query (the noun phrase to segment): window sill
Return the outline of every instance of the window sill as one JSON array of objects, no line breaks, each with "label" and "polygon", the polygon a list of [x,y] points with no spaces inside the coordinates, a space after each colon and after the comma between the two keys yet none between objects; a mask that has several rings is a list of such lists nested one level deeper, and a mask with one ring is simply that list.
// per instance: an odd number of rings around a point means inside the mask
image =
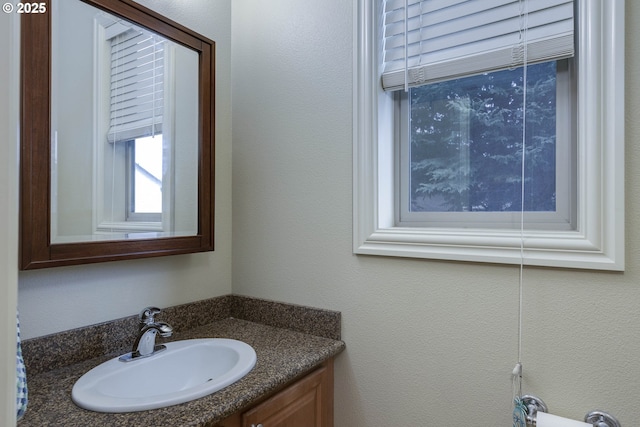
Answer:
[{"label": "window sill", "polygon": [[418,258],[425,258],[443,260],[511,264],[520,264],[522,258],[523,265],[608,270],[623,270],[624,265],[619,264],[612,255],[613,250],[602,250],[602,245],[590,241],[579,232],[528,232],[524,234],[524,248],[522,253],[520,247],[521,239],[519,231],[505,230],[470,229],[437,229],[393,227],[377,229],[364,240],[358,243],[354,250],[355,254]]}]

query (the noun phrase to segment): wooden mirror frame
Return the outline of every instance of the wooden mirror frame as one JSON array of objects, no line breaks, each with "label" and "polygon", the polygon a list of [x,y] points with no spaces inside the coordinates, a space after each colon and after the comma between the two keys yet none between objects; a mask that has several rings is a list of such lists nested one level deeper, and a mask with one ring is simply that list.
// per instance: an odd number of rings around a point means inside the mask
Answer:
[{"label": "wooden mirror frame", "polygon": [[50,137],[51,97],[51,2],[45,0],[46,14],[24,14],[21,19],[21,89],[20,124],[21,128],[20,171],[20,270],[52,267],[200,252],[213,250],[214,236],[214,164],[215,42],[204,37],[165,17],[130,0],[80,0],[88,4],[144,27],[197,52],[199,56],[199,129],[198,198],[198,230],[196,235],[188,236],[51,244],[51,150]]}]

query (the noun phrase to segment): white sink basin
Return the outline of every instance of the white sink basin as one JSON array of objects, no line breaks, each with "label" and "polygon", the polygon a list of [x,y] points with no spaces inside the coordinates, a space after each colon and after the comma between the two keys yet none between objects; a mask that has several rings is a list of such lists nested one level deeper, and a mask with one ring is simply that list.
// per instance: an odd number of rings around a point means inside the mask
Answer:
[{"label": "white sink basin", "polygon": [[164,407],[186,402],[205,396],[221,389],[239,380],[253,368],[256,362],[256,354],[253,348],[244,342],[228,339],[213,338],[176,341],[165,344],[167,349],[152,356],[129,362],[123,362],[117,357],[101,364],[84,374],[75,384],[72,390],[72,399],[79,407],[100,412],[132,412]]}]

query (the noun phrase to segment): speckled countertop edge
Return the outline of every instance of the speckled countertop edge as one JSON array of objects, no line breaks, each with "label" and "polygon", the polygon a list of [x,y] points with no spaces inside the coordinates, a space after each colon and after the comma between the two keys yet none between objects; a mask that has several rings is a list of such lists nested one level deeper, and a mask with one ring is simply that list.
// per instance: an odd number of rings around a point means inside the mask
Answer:
[{"label": "speckled countertop edge", "polygon": [[106,414],[83,410],[72,403],[70,396],[73,385],[82,374],[101,363],[129,350],[137,327],[137,315],[24,341],[23,345],[30,392],[28,409],[24,418],[18,423],[18,427],[72,426],[190,426],[209,427],[228,416],[249,406],[341,352],[346,346],[340,339],[341,316],[339,312],[235,295],[226,295],[163,309],[160,319],[171,324],[176,332],[168,341],[186,339],[215,337],[239,339],[253,346],[257,354],[257,363],[253,370],[241,380],[209,396],[179,405],[155,410],[123,414]]},{"label": "speckled countertop edge", "polygon": [[31,376],[29,380],[30,394],[29,407],[24,418],[18,423],[18,427],[75,426],[153,426],[160,427],[193,426],[208,427],[236,412],[245,408],[339,353],[344,349],[345,344],[341,341],[298,332],[234,318],[227,318],[177,334],[172,339],[185,339],[215,337],[238,339],[251,345],[257,353],[257,363],[253,370],[242,379],[224,389],[205,397],[179,405],[154,410],[121,414],[110,414],[88,411],[75,406],[70,397],[73,384],[84,372],[117,355],[117,353],[99,357]]}]

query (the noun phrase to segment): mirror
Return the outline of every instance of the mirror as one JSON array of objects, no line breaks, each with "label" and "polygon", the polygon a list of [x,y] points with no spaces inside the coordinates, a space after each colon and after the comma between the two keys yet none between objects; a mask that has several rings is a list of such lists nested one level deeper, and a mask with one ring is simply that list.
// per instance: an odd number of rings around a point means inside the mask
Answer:
[{"label": "mirror", "polygon": [[215,47],[214,42],[130,0],[50,0],[37,10],[45,13],[23,15],[21,23],[21,269],[28,269],[205,251],[213,250],[214,67]]}]

